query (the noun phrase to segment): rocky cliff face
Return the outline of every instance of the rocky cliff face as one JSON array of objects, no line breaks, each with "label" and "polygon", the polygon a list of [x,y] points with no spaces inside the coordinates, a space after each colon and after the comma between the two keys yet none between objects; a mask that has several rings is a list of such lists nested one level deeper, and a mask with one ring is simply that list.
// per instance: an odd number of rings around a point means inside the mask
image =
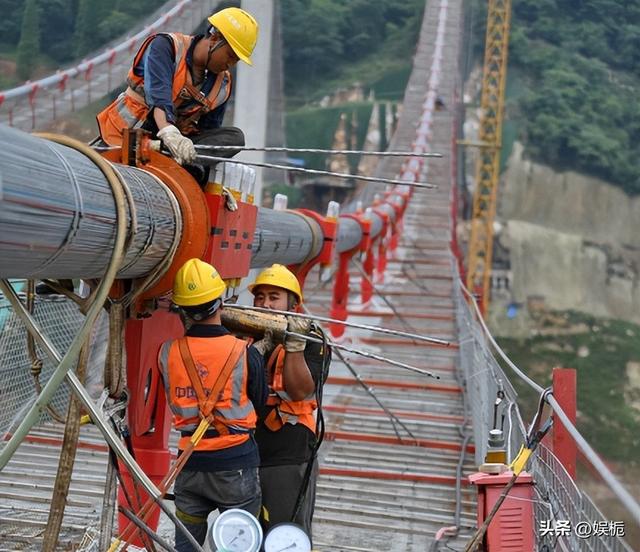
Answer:
[{"label": "rocky cliff face", "polygon": [[572,309],[596,315],[640,322],[640,198],[631,198],[620,189],[600,180],[571,172],[556,173],[548,167],[523,159],[523,146],[516,143],[501,183],[499,217],[504,226],[498,238],[499,244],[507,250],[510,264],[510,291],[503,294],[494,308],[501,309],[505,302],[526,303],[533,295],[548,308],[562,310]]}]

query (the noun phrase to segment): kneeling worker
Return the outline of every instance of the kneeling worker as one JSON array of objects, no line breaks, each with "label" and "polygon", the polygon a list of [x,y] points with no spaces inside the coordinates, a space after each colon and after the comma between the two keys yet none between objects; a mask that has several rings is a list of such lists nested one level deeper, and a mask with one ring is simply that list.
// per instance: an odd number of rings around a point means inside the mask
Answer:
[{"label": "kneeling worker", "polygon": [[[184,264],[176,274],[173,291],[173,302],[177,305],[188,328],[185,337],[163,343],[159,353],[159,363],[169,404],[174,416],[174,427],[182,434],[178,446],[181,453],[188,445],[190,438],[202,419],[210,421],[210,427],[198,443],[175,482],[175,498],[176,514],[199,543],[204,543],[207,530],[207,517],[211,511],[241,508],[257,516],[260,510],[261,494],[258,477],[259,455],[253,433],[256,423],[255,409],[264,405],[268,393],[264,369],[263,354],[273,344],[262,341],[248,347],[246,342],[231,335],[221,324],[220,312],[226,285],[214,267],[198,259],[191,259]],[[192,551],[192,547],[181,531],[176,531],[175,548],[180,552]]]},{"label": "kneeling worker", "polygon": [[[209,26],[206,35],[191,36],[178,33],[160,33],[152,35],[144,41],[134,59],[127,78],[128,88],[97,116],[101,140],[110,146],[121,146],[124,130],[142,127],[161,140],[177,162],[191,166],[197,155],[194,144],[244,146],[244,134],[240,129],[233,127],[221,127],[227,103],[231,95],[232,76],[229,70],[240,60],[251,65],[251,56],[258,38],[258,24],[251,14],[234,6],[216,12],[207,19]],[[219,156],[230,157],[236,154],[239,150],[223,150]]]},{"label": "kneeling worker", "polygon": [[[315,488],[318,469],[316,460],[317,428],[314,413],[318,405],[317,398],[326,377],[330,360],[330,351],[320,343],[309,342],[301,338],[288,335],[283,346],[279,344],[267,359],[267,375],[269,382],[269,396],[266,407],[258,408],[258,422],[256,434],[261,459],[260,474],[263,501],[262,520],[265,531],[277,523],[292,521],[302,526],[310,537],[315,500]],[[260,273],[249,289],[254,296],[254,306],[283,311],[295,311],[302,302],[302,294],[298,280],[284,265],[275,264]],[[300,334],[310,334],[314,337],[323,339],[321,331],[305,319],[288,316],[288,331]]]}]

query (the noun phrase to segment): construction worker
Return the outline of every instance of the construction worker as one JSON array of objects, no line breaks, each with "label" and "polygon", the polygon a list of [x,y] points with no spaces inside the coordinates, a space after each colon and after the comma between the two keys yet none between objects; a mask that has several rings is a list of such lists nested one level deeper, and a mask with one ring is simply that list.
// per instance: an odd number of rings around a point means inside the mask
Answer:
[{"label": "construction worker", "polygon": [[[261,493],[258,476],[259,454],[253,434],[256,423],[256,408],[263,406],[268,394],[263,357],[266,351],[273,348],[273,342],[262,340],[252,345],[231,335],[221,324],[222,297],[227,287],[214,267],[198,259],[190,259],[177,271],[173,289],[173,303],[178,306],[182,318],[188,328],[185,337],[163,343],[159,353],[159,362],[168,401],[174,417],[174,425],[181,435],[178,445],[180,455],[187,447],[195,429],[203,418],[210,422],[210,427],[196,446],[175,481],[175,500],[176,514],[199,543],[204,543],[207,530],[207,517],[211,511],[242,508],[258,516],[261,503]],[[192,547],[181,531],[176,531],[175,548],[180,552],[192,551]]]},{"label": "construction worker", "polygon": [[[266,407],[258,408],[258,422],[256,434],[261,459],[260,476],[263,500],[262,521],[265,531],[276,524],[292,521],[302,526],[310,537],[315,498],[315,487],[318,469],[316,457],[317,441],[315,412],[330,362],[330,353],[322,344],[310,342],[288,333],[283,345],[279,345],[266,357],[269,394]],[[254,306],[283,311],[295,311],[302,305],[303,296],[296,276],[283,265],[275,264],[260,273],[248,289],[254,296]],[[288,332],[307,334],[322,339],[322,332],[307,320],[288,315]]]},{"label": "construction worker", "polygon": [[[112,103],[97,116],[101,138],[107,145],[121,145],[124,129],[143,127],[159,138],[178,163],[190,165],[196,160],[195,144],[244,146],[244,134],[240,129],[233,127],[220,128],[232,87],[231,68],[240,60],[252,66],[251,58],[258,36],[258,24],[250,14],[234,6],[214,13],[207,20],[210,26],[206,35],[191,36],[175,33],[160,33],[149,36],[143,43],[135,57],[127,78],[128,88]],[[231,157],[239,150],[224,150],[219,155]]]}]

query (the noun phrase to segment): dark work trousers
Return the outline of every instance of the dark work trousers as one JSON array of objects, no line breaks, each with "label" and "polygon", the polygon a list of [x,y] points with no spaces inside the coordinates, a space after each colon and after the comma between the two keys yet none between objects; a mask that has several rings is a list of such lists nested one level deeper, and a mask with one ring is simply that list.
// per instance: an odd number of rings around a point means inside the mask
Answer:
[{"label": "dark work trousers", "polygon": [[301,464],[260,467],[260,482],[262,490],[262,501],[263,509],[261,520],[265,533],[270,528],[279,523],[292,521],[303,527],[311,540],[312,534],[312,521],[315,504],[316,483],[318,474],[318,463],[316,458],[314,464],[304,500],[296,518],[292,520],[295,506],[304,477],[307,465],[306,463]]},{"label": "dark work trousers", "polygon": [[[189,136],[195,145],[245,146],[245,139],[243,131],[236,127],[220,127],[218,128],[205,130]],[[214,151],[203,154],[228,158],[232,157],[241,151],[240,149],[236,150],[226,150]]]},{"label": "dark work trousers", "polygon": [[[220,471],[212,472],[186,471],[180,472],[176,480],[174,489],[175,499],[176,515],[199,543],[203,545],[207,532],[207,516],[213,511],[217,510],[221,512],[234,508],[240,508],[258,517],[261,503],[261,493],[258,475],[258,468],[247,468],[239,470]],[[193,547],[179,529],[175,530],[175,547],[178,552],[193,552]]]},{"label": "dark work trousers", "polygon": [[[219,128],[206,130],[189,136],[195,145],[205,145],[244,146],[245,143],[244,134],[239,128],[233,127],[221,127]],[[216,165],[219,161],[208,161],[204,159],[200,159],[191,165],[185,165],[184,167],[203,187],[210,179],[210,175],[211,167]],[[199,155],[231,158],[242,150],[225,150],[218,151],[210,150],[198,151]]]}]

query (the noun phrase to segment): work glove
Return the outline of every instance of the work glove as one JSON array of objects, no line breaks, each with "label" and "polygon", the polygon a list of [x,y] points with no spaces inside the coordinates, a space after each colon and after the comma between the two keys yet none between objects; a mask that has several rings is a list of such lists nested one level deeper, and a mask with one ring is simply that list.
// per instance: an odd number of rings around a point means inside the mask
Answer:
[{"label": "work glove", "polygon": [[263,356],[267,354],[272,352],[275,346],[273,331],[267,328],[262,339],[253,343],[253,347]]},{"label": "work glove", "polygon": [[189,164],[195,161],[197,154],[193,142],[187,137],[182,135],[178,128],[173,125],[169,125],[158,131],[157,135],[170,152],[175,160],[180,164]]},{"label": "work glove", "polygon": [[[287,316],[287,332],[291,332],[299,334],[306,334],[309,332],[311,324],[310,320],[291,316]],[[303,352],[306,346],[307,341],[303,338],[291,335],[287,333],[284,343],[284,347],[287,352]]]}]

